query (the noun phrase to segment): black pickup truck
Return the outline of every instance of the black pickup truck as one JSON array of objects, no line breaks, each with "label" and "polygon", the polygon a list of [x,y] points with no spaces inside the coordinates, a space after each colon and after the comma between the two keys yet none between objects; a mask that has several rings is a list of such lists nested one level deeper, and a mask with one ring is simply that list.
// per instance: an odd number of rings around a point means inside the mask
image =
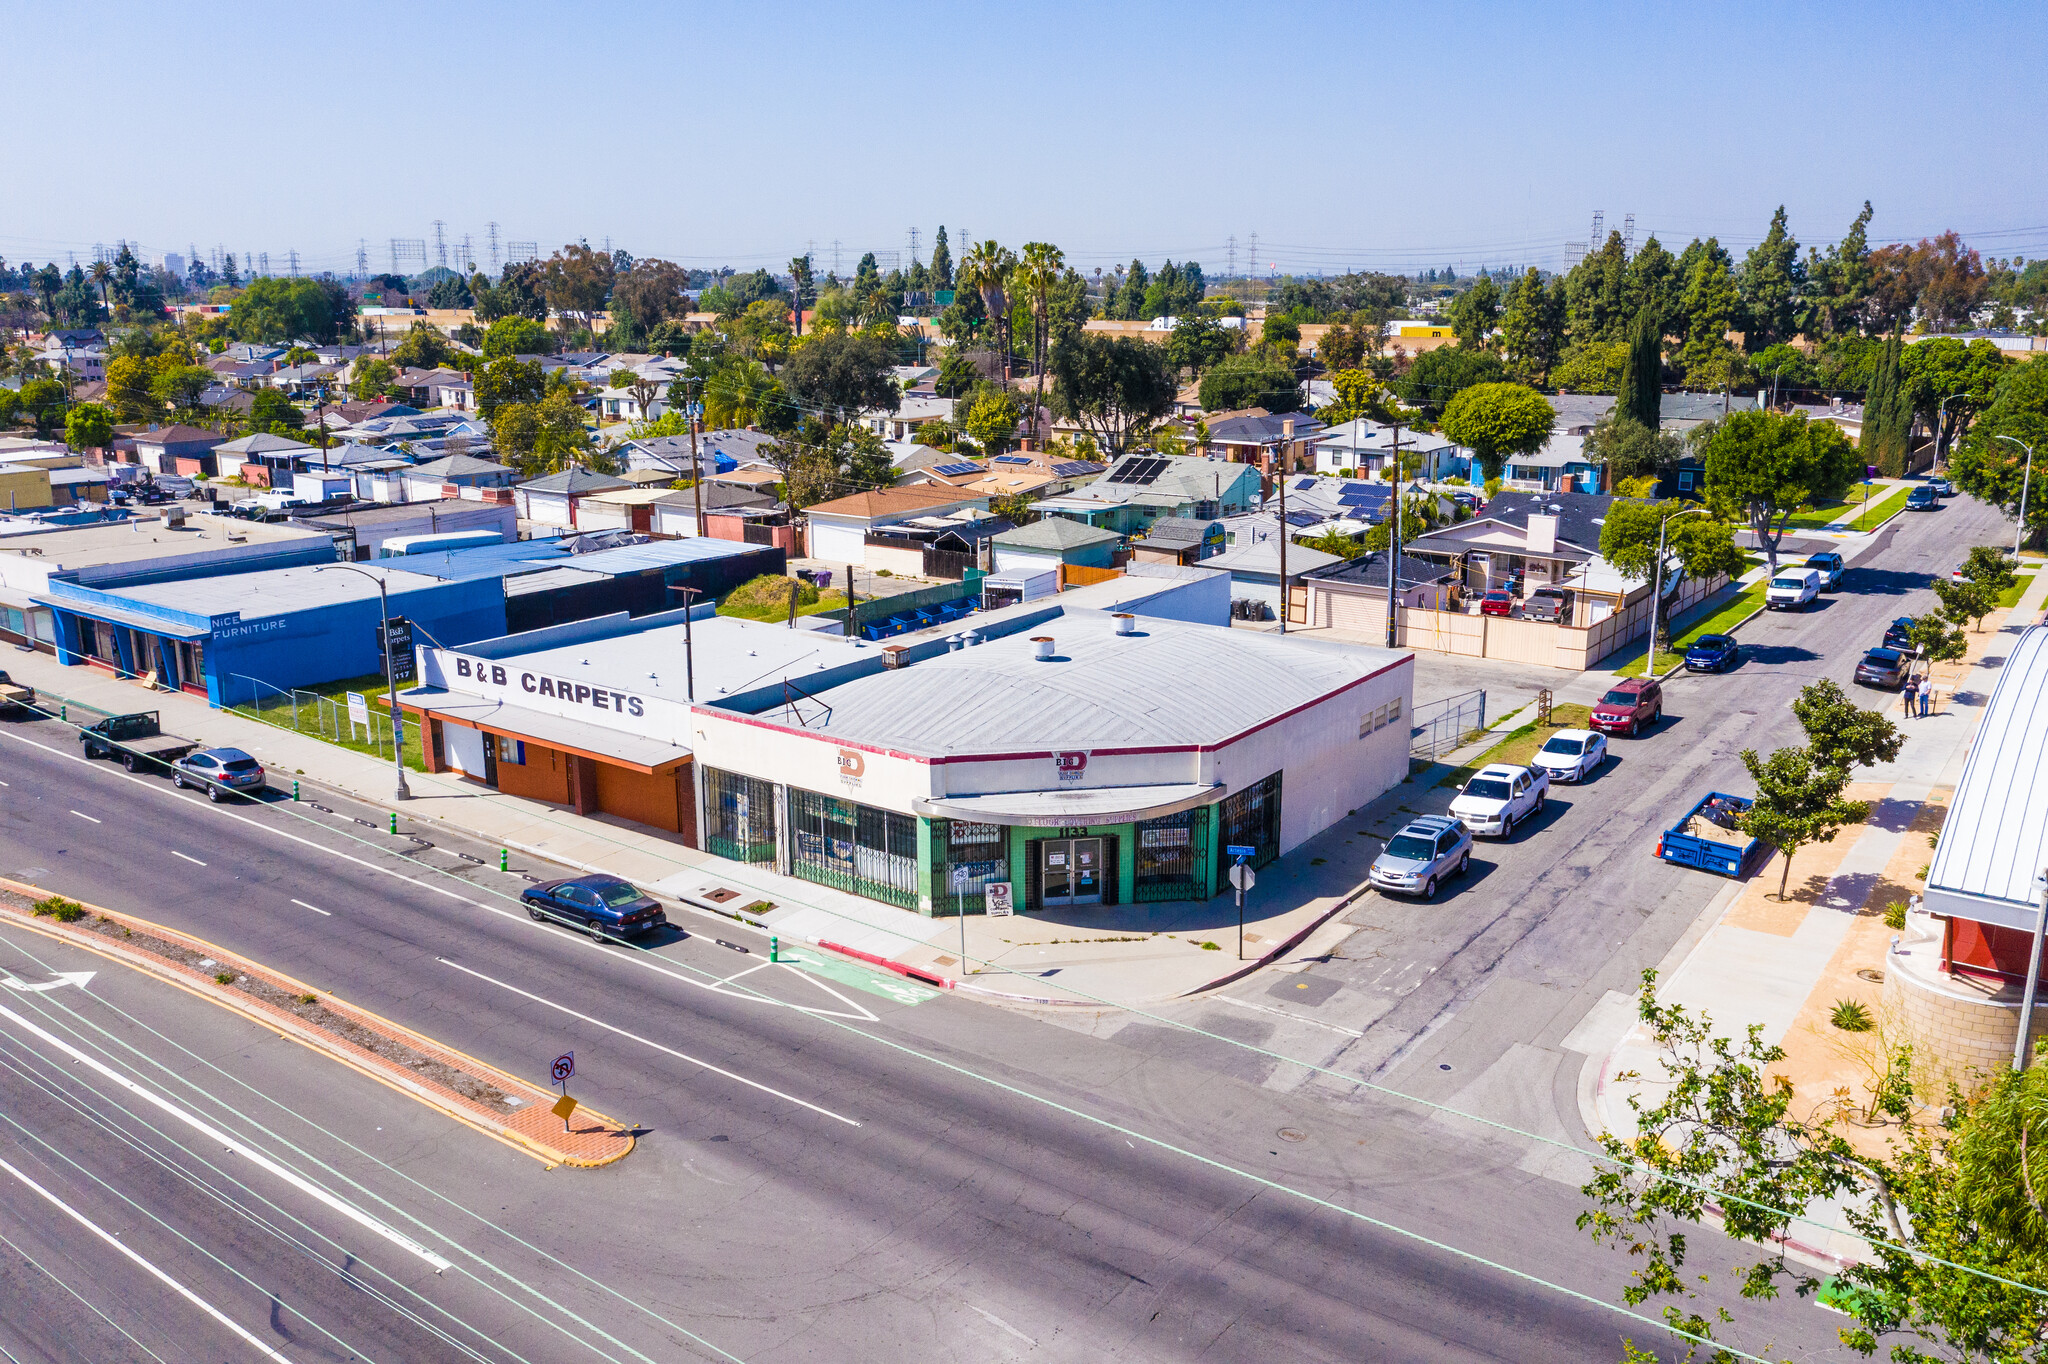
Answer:
[{"label": "black pickup truck", "polygon": [[91,726],[81,728],[79,735],[86,759],[119,756],[130,772],[152,765],[166,766],[201,746],[198,741],[165,734],[161,731],[158,712],[151,711],[108,717]]}]

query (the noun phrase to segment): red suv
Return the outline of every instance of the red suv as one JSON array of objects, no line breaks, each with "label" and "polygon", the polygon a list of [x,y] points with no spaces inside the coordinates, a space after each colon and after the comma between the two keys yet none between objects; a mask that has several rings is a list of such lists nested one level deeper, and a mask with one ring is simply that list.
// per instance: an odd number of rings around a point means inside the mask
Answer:
[{"label": "red suv", "polygon": [[1631,679],[1619,683],[1604,694],[1591,711],[1591,728],[1606,733],[1624,733],[1633,739],[1643,727],[1656,724],[1661,717],[1661,687],[1655,680]]}]

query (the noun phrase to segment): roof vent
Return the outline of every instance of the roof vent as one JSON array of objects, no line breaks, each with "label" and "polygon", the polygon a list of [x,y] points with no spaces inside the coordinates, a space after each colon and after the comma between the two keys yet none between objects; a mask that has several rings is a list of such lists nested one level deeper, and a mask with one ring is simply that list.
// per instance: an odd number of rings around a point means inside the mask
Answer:
[{"label": "roof vent", "polygon": [[906,654],[909,646],[898,644],[886,645],[883,650],[885,667],[891,669],[899,669],[907,666]]},{"label": "roof vent", "polygon": [[1130,636],[1135,634],[1135,616],[1131,613],[1116,613],[1112,616],[1115,623],[1115,634],[1122,636]]},{"label": "roof vent", "polygon": [[1032,637],[1032,642],[1035,647],[1035,658],[1039,661],[1051,661],[1055,658],[1054,649],[1054,638],[1049,636]]},{"label": "roof vent", "polygon": [[984,642],[984,637],[977,631],[970,629],[962,633],[963,647],[972,647],[977,646]]}]

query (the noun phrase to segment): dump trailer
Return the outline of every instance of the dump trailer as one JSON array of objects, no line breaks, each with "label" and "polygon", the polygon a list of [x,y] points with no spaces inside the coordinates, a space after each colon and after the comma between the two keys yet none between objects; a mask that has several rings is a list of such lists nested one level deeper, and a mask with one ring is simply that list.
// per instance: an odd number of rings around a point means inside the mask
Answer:
[{"label": "dump trailer", "polygon": [[1764,849],[1764,843],[1739,829],[1736,820],[1753,806],[1753,800],[1717,792],[1709,794],[1687,812],[1677,824],[1660,835],[1655,855],[1667,861],[1732,878],[1742,877],[1754,867]]}]

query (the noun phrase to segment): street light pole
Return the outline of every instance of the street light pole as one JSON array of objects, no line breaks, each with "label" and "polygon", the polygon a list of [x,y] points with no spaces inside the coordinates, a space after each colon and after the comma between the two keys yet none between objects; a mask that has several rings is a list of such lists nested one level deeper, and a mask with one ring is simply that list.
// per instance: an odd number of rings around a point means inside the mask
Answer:
[{"label": "street light pole", "polygon": [[2027,451],[2027,456],[2022,494],[2018,512],[2018,527],[2016,531],[2014,555],[2016,560],[2020,554],[2025,532],[2025,516],[2030,487],[2031,465],[2034,451],[2033,446],[2014,437],[2000,434],[1997,438],[2020,446]]},{"label": "street light pole", "polygon": [[347,564],[335,564],[315,568],[316,573],[336,569],[354,572],[371,579],[378,587],[382,627],[382,645],[387,683],[387,699],[391,708],[394,727],[393,757],[396,775],[395,800],[408,802],[412,797],[406,778],[402,755],[403,745],[403,714],[397,700],[389,623],[387,583],[381,575]]},{"label": "street light pole", "polygon": [[2015,1046],[2013,1066],[2015,1070],[2024,1070],[2027,1064],[2032,1016],[2036,998],[2043,948],[2044,936],[2048,936],[2048,867],[2044,869],[2036,881],[2043,886],[2040,912],[2032,938],[2029,965],[2018,1022],[2018,1035]]},{"label": "street light pole", "polygon": [[1658,544],[1654,563],[1653,589],[1648,646],[1646,651],[1645,678],[1653,677],[1656,664],[1658,615],[1661,598],[1661,580],[1666,551],[1666,532],[1669,520],[1692,514],[1709,514],[1706,508],[1691,508],[1672,513],[1660,519]]}]

